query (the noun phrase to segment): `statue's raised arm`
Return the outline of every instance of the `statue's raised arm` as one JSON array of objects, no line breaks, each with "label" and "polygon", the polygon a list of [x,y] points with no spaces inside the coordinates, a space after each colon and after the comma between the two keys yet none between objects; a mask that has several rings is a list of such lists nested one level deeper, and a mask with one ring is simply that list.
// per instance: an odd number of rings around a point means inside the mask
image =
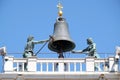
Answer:
[{"label": "statue's raised arm", "polygon": [[41,40],[39,41],[33,41],[34,44],[41,44],[45,42],[48,42],[50,40]]}]

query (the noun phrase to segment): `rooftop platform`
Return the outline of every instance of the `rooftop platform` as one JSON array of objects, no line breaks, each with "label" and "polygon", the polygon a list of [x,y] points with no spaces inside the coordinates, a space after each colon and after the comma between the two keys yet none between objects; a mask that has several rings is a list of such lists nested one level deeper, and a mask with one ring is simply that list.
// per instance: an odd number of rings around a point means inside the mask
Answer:
[{"label": "rooftop platform", "polygon": [[[79,58],[39,58],[35,57],[23,58],[15,58],[11,56],[5,56],[4,59],[4,69],[3,73],[0,74],[0,80],[120,80],[120,68],[119,63],[120,61],[118,60],[114,57],[102,58],[98,59],[93,57]],[[25,68],[25,63],[27,63],[27,71]],[[101,79],[101,78],[105,78],[106,79]]]}]

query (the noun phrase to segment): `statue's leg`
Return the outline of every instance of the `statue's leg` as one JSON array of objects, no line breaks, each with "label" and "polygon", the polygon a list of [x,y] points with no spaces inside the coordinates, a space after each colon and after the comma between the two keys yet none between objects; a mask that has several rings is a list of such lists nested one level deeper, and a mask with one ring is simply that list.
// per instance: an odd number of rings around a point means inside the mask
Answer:
[{"label": "statue's leg", "polygon": [[27,63],[24,63],[24,71],[27,71]]}]

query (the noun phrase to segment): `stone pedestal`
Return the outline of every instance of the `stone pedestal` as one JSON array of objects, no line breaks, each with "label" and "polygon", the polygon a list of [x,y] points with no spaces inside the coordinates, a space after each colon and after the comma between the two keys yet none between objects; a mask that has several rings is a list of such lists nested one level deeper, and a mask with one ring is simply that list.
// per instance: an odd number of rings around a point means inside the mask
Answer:
[{"label": "stone pedestal", "polygon": [[64,72],[64,63],[60,62],[62,63],[58,63],[58,72]]},{"label": "stone pedestal", "polygon": [[11,56],[5,56],[4,59],[4,64],[3,62],[4,66],[4,72],[9,72],[13,71],[13,57]]},{"label": "stone pedestal", "polygon": [[35,57],[29,57],[28,59],[28,63],[27,67],[29,72],[36,72],[37,64],[36,65],[37,61],[37,58]]},{"label": "stone pedestal", "polygon": [[91,72],[95,71],[94,70],[94,57],[87,57],[86,60],[86,71]]}]

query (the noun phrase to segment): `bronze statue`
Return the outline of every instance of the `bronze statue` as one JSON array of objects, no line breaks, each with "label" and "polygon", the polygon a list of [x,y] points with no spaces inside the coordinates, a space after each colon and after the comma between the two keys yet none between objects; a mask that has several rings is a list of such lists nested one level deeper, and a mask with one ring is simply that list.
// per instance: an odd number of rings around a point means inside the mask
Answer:
[{"label": "bronze statue", "polygon": [[34,37],[33,36],[29,36],[27,39],[27,43],[24,49],[23,59],[24,58],[30,57],[34,55],[33,48],[34,50],[34,45],[37,44],[41,44],[45,42],[48,42],[49,40],[36,41],[34,41]]},{"label": "bronze statue", "polygon": [[[45,42],[48,42],[49,40],[35,41],[34,42],[34,37],[33,36],[29,36],[27,39],[27,44],[26,44],[24,49],[23,58],[26,58],[34,56],[34,51],[33,53],[34,47],[34,45],[37,44],[41,44]],[[27,63],[24,64],[24,69],[27,70]]]},{"label": "bronze statue", "polygon": [[97,57],[95,58],[99,57],[95,54],[97,53],[96,50],[96,45],[93,41],[92,38],[88,38],[87,41],[88,47],[84,48],[86,49],[80,50],[73,50],[72,53],[81,53],[85,52],[89,55],[87,56]]},{"label": "bronze statue", "polygon": [[[84,52],[89,56],[96,58],[99,58],[99,55],[97,54],[96,47],[96,43],[93,42],[92,38],[88,38],[87,41],[88,47],[84,48],[86,49],[80,50],[73,50],[72,53],[84,53]],[[95,66],[95,70],[99,70],[100,72],[100,68],[98,63],[96,63]]]}]

